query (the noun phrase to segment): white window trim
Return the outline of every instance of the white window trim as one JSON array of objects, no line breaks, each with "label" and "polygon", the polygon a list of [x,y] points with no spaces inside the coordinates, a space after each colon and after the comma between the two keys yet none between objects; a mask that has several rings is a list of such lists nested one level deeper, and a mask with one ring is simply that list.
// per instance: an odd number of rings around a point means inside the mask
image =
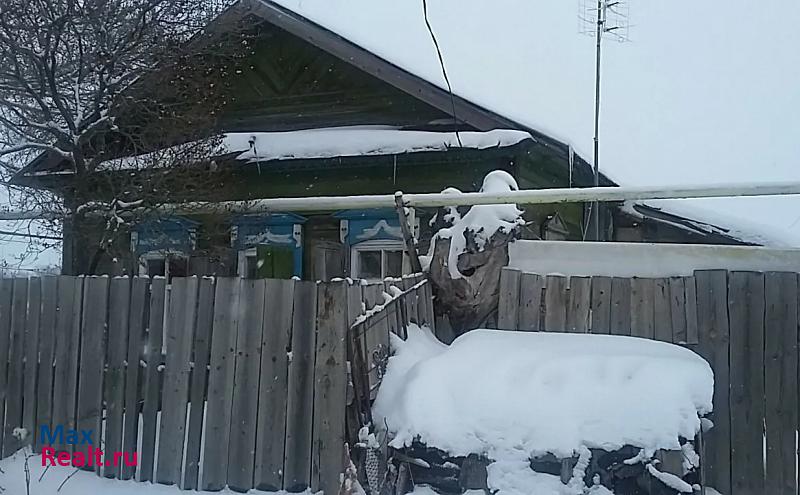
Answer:
[{"label": "white window trim", "polygon": [[[403,271],[404,273],[406,264],[405,260],[406,256],[404,249],[404,245],[403,241],[395,240],[369,240],[351,246],[351,256],[350,273],[353,278],[360,278],[360,270],[359,253],[362,251],[401,251],[403,254]],[[385,272],[385,266],[386,260],[384,254],[381,257],[381,268],[382,276]]]},{"label": "white window trim", "polygon": [[257,247],[252,247],[238,251],[237,270],[237,275],[241,278],[245,278],[247,274],[246,272],[247,264],[247,257],[257,257]]}]

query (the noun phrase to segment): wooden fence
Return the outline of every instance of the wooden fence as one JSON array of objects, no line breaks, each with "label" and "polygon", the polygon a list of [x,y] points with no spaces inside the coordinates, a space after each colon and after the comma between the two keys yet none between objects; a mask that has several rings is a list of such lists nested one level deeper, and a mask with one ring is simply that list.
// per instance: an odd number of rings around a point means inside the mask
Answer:
[{"label": "wooden fence", "polygon": [[695,271],[694,276],[663,278],[568,277],[552,275],[545,276],[506,269],[502,272],[498,324],[500,328],[530,331],[583,332],[634,336],[676,343],[692,349],[709,361],[715,373],[713,428],[705,435],[704,474],[706,484],[728,495],[797,494],[798,366],[798,274],[785,272]]},{"label": "wooden fence", "polygon": [[[307,488],[336,494],[343,463],[347,385],[346,338],[349,327],[358,315],[387,299],[382,293],[411,288],[402,303],[414,322],[430,316],[416,309],[430,301],[430,289],[414,277],[369,286],[345,281],[318,284],[291,280],[252,280],[233,278],[174,278],[169,286],[163,278],[56,277],[0,280],[0,354],[7,359],[7,366],[0,366],[1,453],[5,458],[27,444],[41,452],[40,425],[92,431],[93,444],[105,452],[137,452],[139,466],[95,467],[100,476],[180,485],[184,489],[219,490],[223,488],[302,491]],[[59,451],[76,452],[87,448],[62,444],[51,445]],[[28,438],[20,438],[19,427],[29,432]]]}]

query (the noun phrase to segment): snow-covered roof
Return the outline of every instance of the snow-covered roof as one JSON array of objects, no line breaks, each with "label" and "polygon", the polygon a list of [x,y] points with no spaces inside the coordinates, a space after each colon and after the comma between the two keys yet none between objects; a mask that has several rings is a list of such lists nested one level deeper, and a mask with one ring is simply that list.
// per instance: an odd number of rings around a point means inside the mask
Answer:
[{"label": "snow-covered roof", "polygon": [[702,424],[698,416],[712,411],[713,373],[707,362],[688,349],[662,342],[619,336],[473,330],[459,337],[449,346],[441,343],[427,330],[412,326],[406,341],[392,335],[395,355],[391,357],[374,408],[377,425],[388,424],[393,446],[402,447],[416,439],[454,455],[485,454],[495,461],[526,461],[532,456],[550,453],[567,458],[587,447],[613,450],[629,444],[650,452],[661,449],[680,450],[679,437],[693,438]]},{"label": "snow-covered roof", "polygon": [[[310,129],[281,132],[241,132],[224,134],[219,144],[213,152],[216,156],[234,154],[237,160],[253,163],[277,160],[308,159],[355,156],[388,155],[422,152],[444,151],[455,148],[474,149],[484,149],[512,146],[532,137],[528,132],[509,129],[497,129],[485,132],[465,131],[459,133],[411,130],[405,130],[389,126],[353,126]],[[158,166],[158,162],[171,155],[176,156],[193,143],[151,153],[106,161],[100,167],[109,170],[140,168]]]},{"label": "snow-covered roof", "polygon": [[658,222],[667,223],[677,228],[691,232],[703,234],[714,234],[726,237],[750,244],[774,247],[792,247],[800,245],[800,233],[796,234],[788,233],[767,225],[749,220],[733,217],[729,214],[680,203],[674,200],[651,200],[646,202],[632,201],[624,202],[620,210],[636,218],[652,217],[653,213],[664,213],[657,218]]},{"label": "snow-covered roof", "polygon": [[[739,36],[731,43],[719,44],[716,32],[708,29],[708,19],[720,20],[720,12],[712,5],[692,5],[694,15],[687,21],[681,9],[665,9],[655,4],[643,4],[635,8],[634,44],[605,44],[601,138],[601,170],[620,184],[713,183],[724,177],[729,181],[788,180],[796,178],[798,143],[793,130],[800,127],[800,115],[787,102],[796,101],[800,65],[784,63],[797,58],[793,43],[763,36],[765,29],[797,38],[790,21],[800,12],[800,5],[785,3],[770,6],[757,23],[736,15],[736,9],[723,13],[726,25],[735,25]],[[467,0],[457,5],[430,4],[428,18],[436,34],[456,98],[461,97],[494,114],[572,146],[582,158],[591,161],[594,58],[592,40],[577,33],[575,5],[558,0],[530,3],[500,0],[487,9],[483,2]],[[379,2],[369,0],[257,0],[268,6],[276,3],[324,27],[343,38],[439,88],[447,87],[420,5],[414,2]],[[800,222],[795,221],[799,200],[749,199],[718,200],[711,208],[718,211],[736,211],[722,229],[750,231],[738,218],[756,219],[761,214],[780,231],[794,228],[794,236],[780,235],[781,240],[800,246]],[[674,25],[682,25],[681,49],[675,49]],[[694,200],[685,200],[687,218],[694,218]],[[738,53],[759,53],[768,49],[774,57],[742,56]],[[763,80],[763,74],[782,75]],[[785,26],[777,31],[769,22]]]}]

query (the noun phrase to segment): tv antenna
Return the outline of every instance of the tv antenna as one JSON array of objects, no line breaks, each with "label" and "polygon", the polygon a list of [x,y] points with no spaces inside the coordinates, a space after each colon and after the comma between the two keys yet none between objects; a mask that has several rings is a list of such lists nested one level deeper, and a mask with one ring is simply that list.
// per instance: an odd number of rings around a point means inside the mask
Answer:
[{"label": "tv antenna", "polygon": [[[581,12],[579,16],[581,34],[594,35],[596,40],[594,130],[594,157],[593,173],[595,187],[599,187],[599,135],[601,84],[601,49],[603,37],[608,37],[619,42],[629,41],[628,35],[629,23],[629,7],[627,2],[622,0],[593,0],[580,0]],[[595,241],[601,241],[600,230],[599,202],[595,201],[591,206],[590,212],[593,225],[593,236]]]}]

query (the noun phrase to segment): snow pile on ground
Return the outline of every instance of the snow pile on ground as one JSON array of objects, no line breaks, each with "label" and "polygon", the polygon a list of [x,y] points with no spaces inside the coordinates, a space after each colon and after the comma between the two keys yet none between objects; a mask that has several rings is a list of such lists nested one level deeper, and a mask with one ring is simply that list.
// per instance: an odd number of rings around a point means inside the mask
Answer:
[{"label": "snow pile on ground", "polygon": [[[461,218],[455,208],[451,208],[445,218],[453,223],[452,227],[441,229],[432,238],[431,245],[427,258],[431,260],[437,239],[450,239],[450,247],[447,265],[451,279],[458,279],[463,277],[458,268],[458,257],[467,251],[467,234],[472,235],[478,251],[482,251],[490,239],[498,232],[507,234],[525,223],[522,217],[523,212],[514,204],[498,204],[494,205],[475,205]],[[500,170],[495,170],[485,176],[480,192],[491,193],[501,193],[519,190],[516,180],[507,172]],[[450,189],[443,192],[456,193]]]},{"label": "snow pile on ground", "polygon": [[[227,489],[214,492],[197,491],[191,492],[182,491],[176,486],[169,486],[131,480],[127,481],[108,479],[97,476],[94,472],[82,471],[72,467],[52,466],[44,468],[39,455],[34,455],[27,460],[30,471],[30,495],[84,495],[88,494],[117,495],[178,495],[186,493],[193,493],[201,495],[227,495],[237,493]],[[21,495],[26,494],[25,454],[22,450],[0,462],[0,492],[6,494]],[[265,492],[250,490],[247,494],[272,494],[277,492]],[[280,491],[276,494],[287,495],[287,492]],[[311,495],[311,491],[305,491],[303,495]]]},{"label": "snow pile on ground", "polygon": [[439,343],[428,330],[411,327],[407,341],[393,340],[397,354],[391,358],[374,409],[377,425],[387,424],[393,436],[391,446],[400,447],[410,444],[415,438],[457,456],[480,452],[497,461],[513,460],[523,461],[532,456],[549,453],[568,458],[585,447],[613,450],[629,444],[652,452],[659,449],[680,450],[679,437],[693,438],[700,428],[699,416],[712,411],[713,375],[709,364],[692,351],[666,343],[621,336],[512,332],[488,330],[471,331],[458,338],[449,346]]}]

